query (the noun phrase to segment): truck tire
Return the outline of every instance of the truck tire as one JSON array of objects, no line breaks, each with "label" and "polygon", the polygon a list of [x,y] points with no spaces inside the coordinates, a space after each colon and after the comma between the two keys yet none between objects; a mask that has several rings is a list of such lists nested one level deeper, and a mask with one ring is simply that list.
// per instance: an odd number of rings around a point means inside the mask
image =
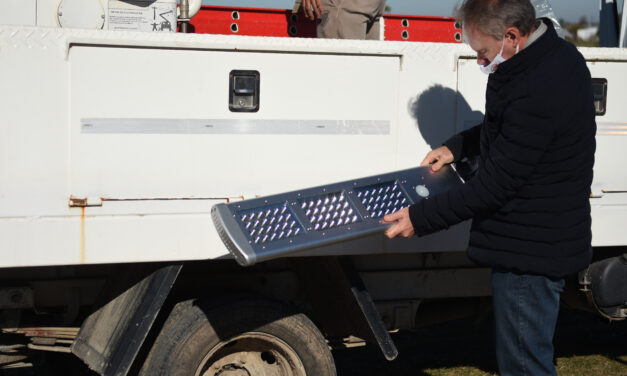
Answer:
[{"label": "truck tire", "polygon": [[334,361],[324,338],[315,325],[304,314],[293,312],[280,303],[258,298],[246,298],[223,302],[184,301],[175,306],[152,347],[140,372],[141,376],[251,376],[260,375],[275,376],[336,375]]}]

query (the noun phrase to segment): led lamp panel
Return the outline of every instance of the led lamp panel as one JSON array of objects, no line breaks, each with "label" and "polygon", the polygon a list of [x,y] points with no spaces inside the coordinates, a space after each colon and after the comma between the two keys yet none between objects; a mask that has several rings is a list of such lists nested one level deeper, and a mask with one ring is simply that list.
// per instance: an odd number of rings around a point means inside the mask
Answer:
[{"label": "led lamp panel", "polygon": [[299,203],[307,218],[312,225],[314,230],[324,230],[362,221],[362,218],[358,215],[354,205],[347,199],[344,190],[332,193],[310,197],[300,199]]},{"label": "led lamp panel", "polygon": [[245,228],[249,237],[255,245],[293,237],[304,233],[304,229],[296,220],[293,212],[285,202],[279,204],[269,205],[256,208],[238,211],[236,214],[240,222],[240,226]]},{"label": "led lamp panel", "polygon": [[374,218],[381,218],[388,214],[395,212],[407,206],[409,201],[408,197],[400,188],[396,181],[389,181],[380,184],[376,184],[355,189],[357,196],[366,209],[370,216]]},{"label": "led lamp panel", "polygon": [[463,183],[456,171],[448,166],[435,173],[427,167],[421,167],[353,180],[232,203],[220,203],[212,207],[212,218],[219,235],[229,251],[242,266],[249,266],[255,263],[285,256],[298,251],[347,240],[385,231],[389,226],[381,223],[382,217]]}]

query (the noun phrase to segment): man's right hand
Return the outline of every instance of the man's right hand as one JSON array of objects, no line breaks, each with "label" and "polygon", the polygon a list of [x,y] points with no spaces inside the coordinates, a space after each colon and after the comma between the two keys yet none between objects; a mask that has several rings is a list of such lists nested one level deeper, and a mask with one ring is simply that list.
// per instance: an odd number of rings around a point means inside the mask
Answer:
[{"label": "man's right hand", "polygon": [[306,18],[313,20],[320,18],[323,12],[322,3],[321,5],[321,0],[302,0],[302,8],[304,12]]},{"label": "man's right hand", "polygon": [[435,172],[439,170],[443,165],[451,163],[454,161],[454,157],[450,149],[446,146],[442,146],[436,149],[435,149],[428,153],[423,161],[422,160],[421,166],[431,165],[431,170]]}]

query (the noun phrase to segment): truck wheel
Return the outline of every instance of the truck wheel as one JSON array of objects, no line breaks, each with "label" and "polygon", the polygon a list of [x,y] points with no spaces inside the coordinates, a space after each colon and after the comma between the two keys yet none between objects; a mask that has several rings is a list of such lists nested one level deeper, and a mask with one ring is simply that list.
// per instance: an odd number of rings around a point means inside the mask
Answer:
[{"label": "truck wheel", "polygon": [[158,336],[142,368],[140,375],[184,376],[254,376],[258,375],[277,376],[336,375],[335,367],[332,356],[324,338],[317,328],[304,314],[292,312],[280,303],[257,298],[209,304],[201,301],[189,301],[177,303]]}]

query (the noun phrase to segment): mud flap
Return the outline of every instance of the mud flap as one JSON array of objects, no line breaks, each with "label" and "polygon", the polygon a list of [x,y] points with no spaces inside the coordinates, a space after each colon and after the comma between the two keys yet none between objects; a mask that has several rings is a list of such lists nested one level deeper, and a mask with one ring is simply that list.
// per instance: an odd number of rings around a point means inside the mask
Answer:
[{"label": "mud flap", "polygon": [[72,352],[86,363],[91,369],[104,376],[125,376],[128,372],[175,281],[182,267],[181,263],[158,268],[148,266],[136,265],[123,266],[113,274],[99,298],[100,305],[83,323],[71,348]]}]

